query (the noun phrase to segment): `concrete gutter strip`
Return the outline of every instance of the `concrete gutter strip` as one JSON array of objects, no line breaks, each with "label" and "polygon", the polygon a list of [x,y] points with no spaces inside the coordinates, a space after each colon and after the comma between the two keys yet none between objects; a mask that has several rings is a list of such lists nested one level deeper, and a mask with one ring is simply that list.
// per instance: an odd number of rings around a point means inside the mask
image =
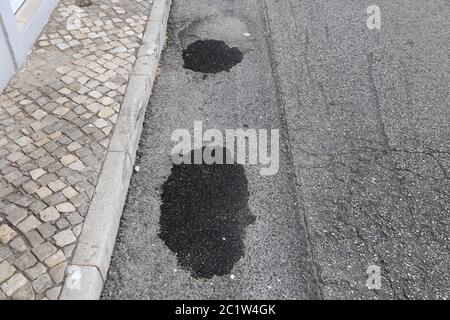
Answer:
[{"label": "concrete gutter strip", "polygon": [[100,298],[108,270],[132,173],[146,109],[153,86],[157,67],[164,43],[171,0],[154,0],[149,19],[143,38],[143,43],[138,52],[137,59],[131,73],[119,116],[95,191],[71,264],[67,270],[66,279],[60,296],[60,300],[95,300]]}]

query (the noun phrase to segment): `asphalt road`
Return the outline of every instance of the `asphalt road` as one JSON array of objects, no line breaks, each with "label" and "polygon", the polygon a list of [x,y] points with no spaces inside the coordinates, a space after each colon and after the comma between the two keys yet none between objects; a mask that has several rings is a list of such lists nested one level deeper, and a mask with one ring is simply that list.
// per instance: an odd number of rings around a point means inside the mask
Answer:
[{"label": "asphalt road", "polygon": [[[192,299],[197,298],[348,299],[450,299],[450,102],[449,98],[450,58],[450,3],[445,0],[376,1],[381,10],[381,30],[369,30],[366,25],[368,1],[207,0],[175,0],[171,12],[167,47],[162,58],[161,73],[149,105],[137,163],[141,170],[133,176],[103,299]],[[181,168],[174,169],[169,156],[174,143],[170,140],[173,130],[184,128],[192,131],[194,121],[202,120],[205,128],[281,129],[280,172],[272,176],[260,176],[259,166],[243,166],[244,173],[233,171],[235,187],[226,180],[211,187],[207,197],[191,192],[188,186],[205,184],[204,171],[174,176]],[[222,40],[230,47],[238,47],[244,59],[226,71],[207,75],[183,68],[183,49],[200,39]],[[231,267],[218,270],[211,262],[214,256],[200,237],[191,237],[192,226],[224,232],[234,225],[237,230],[227,252],[221,244],[209,247]],[[191,209],[218,211],[217,202],[222,209],[237,208],[221,229],[213,219],[196,221]],[[371,264],[381,267],[381,289],[368,290],[366,270]],[[168,181],[176,181],[183,193],[167,207],[176,190]],[[190,217],[167,222],[167,212]],[[248,216],[255,217],[243,223],[229,224]]]}]

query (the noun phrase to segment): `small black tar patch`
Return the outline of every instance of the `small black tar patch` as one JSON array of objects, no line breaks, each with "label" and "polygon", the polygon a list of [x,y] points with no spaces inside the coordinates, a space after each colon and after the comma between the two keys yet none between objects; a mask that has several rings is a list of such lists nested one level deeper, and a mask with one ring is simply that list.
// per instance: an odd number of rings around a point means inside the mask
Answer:
[{"label": "small black tar patch", "polygon": [[217,73],[223,71],[230,71],[231,68],[239,63],[243,60],[243,53],[236,47],[231,48],[222,41],[214,40],[198,40],[193,43],[189,44],[183,52],[184,68],[192,70],[196,72],[209,73]]},{"label": "small black tar patch", "polygon": [[[201,164],[182,164],[173,166],[170,175],[163,186],[159,236],[165,243],[177,256],[179,264],[183,267],[190,270],[193,277],[198,278],[211,278],[215,275],[222,276],[230,273],[233,267],[241,258],[244,254],[244,246],[245,228],[255,221],[248,208],[248,183],[243,166],[236,164],[214,164],[210,165],[203,163]],[[193,159],[195,151],[191,151],[191,158]],[[228,151],[224,148],[224,157]]]}]

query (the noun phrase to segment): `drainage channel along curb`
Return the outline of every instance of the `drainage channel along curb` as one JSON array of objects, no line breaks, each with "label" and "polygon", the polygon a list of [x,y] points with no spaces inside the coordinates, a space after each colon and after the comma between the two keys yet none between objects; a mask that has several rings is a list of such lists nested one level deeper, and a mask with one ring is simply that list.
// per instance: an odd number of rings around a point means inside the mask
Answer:
[{"label": "drainage channel along curb", "polygon": [[119,116],[88,213],[84,223],[71,265],[67,269],[66,278],[60,299],[65,300],[94,300],[100,298],[109,267],[130,180],[143,124],[145,112],[152,89],[159,60],[164,43],[171,0],[154,0],[149,19],[137,57],[135,64],[131,73]]}]

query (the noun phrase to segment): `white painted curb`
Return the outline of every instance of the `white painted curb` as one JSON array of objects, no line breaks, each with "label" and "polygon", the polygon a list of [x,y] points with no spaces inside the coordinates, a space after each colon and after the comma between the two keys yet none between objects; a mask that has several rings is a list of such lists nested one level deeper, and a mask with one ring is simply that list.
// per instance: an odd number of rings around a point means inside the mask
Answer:
[{"label": "white painted curb", "polygon": [[67,269],[65,282],[60,296],[60,300],[96,300],[100,298],[108,270],[132,173],[137,149],[142,129],[146,109],[152,90],[159,59],[163,48],[171,2],[171,0],[154,0],[149,19],[138,54],[137,59],[133,67],[118,119],[89,210],[86,217],[71,264]]}]

